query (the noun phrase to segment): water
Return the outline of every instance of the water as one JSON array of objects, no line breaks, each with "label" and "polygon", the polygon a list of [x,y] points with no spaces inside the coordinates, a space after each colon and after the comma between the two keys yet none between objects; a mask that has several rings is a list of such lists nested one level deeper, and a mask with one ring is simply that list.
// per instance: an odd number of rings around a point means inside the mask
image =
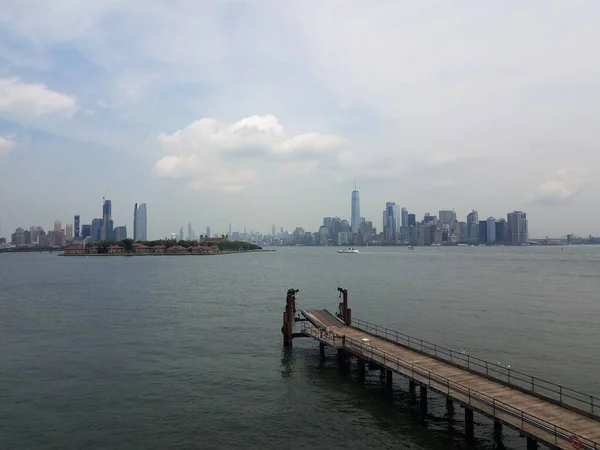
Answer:
[{"label": "water", "polygon": [[[600,366],[600,303],[597,292],[600,281],[600,247],[536,248],[417,248],[413,253],[403,248],[364,248],[359,255],[339,255],[334,248],[303,247],[268,253],[216,257],[60,258],[53,254],[0,254],[0,448],[29,449],[249,449],[405,449],[496,448],[490,421],[476,414],[475,442],[464,440],[462,411],[457,405],[454,415],[448,419],[443,398],[430,394],[428,416],[423,420],[407,392],[407,382],[396,376],[392,402],[375,372],[361,385],[355,373],[340,376],[333,352],[322,362],[315,342],[297,339],[291,352],[282,350],[281,320],[288,287],[300,288],[299,307],[336,309],[338,286],[348,287],[353,316],[454,348],[599,396],[597,376]],[[525,448],[524,438],[505,428],[503,445],[516,449]]]}]

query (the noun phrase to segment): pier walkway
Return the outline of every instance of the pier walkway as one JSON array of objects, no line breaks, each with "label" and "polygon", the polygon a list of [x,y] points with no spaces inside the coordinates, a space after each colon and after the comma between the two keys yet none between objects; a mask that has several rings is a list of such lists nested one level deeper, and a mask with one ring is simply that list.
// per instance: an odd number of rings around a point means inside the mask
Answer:
[{"label": "pier walkway", "polygon": [[[465,408],[465,425],[467,434],[473,434],[473,410],[495,420],[495,426],[508,425],[527,437],[528,449],[537,448],[537,441],[555,449],[573,449],[600,450],[600,399],[510,369],[472,357],[462,352],[456,352],[398,332],[350,318],[350,311],[347,307],[347,293],[344,289],[344,303],[340,303],[340,319],[326,310],[301,311],[306,321],[302,325],[302,331],[293,337],[307,336],[320,341],[322,352],[325,346],[337,347],[339,356],[348,355],[356,357],[363,374],[367,363],[386,374],[387,382],[391,386],[393,373],[402,375],[410,381],[411,389],[418,384],[421,390],[420,403],[426,407],[428,388],[447,397],[447,403],[458,402]],[[343,317],[350,325],[345,324]]]}]

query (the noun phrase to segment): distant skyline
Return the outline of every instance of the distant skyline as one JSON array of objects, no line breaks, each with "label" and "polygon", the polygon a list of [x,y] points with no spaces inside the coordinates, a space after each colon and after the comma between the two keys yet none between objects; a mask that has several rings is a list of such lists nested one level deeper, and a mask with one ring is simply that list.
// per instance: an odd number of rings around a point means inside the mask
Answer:
[{"label": "distant skyline", "polygon": [[6,0],[0,11],[0,220],[5,238],[18,226],[40,225],[49,229],[56,219],[69,224],[78,213],[83,224],[98,216],[104,194],[112,200],[112,217],[133,232],[133,205],[140,201],[148,204],[148,237],[161,237],[191,222],[198,231],[210,226],[214,233],[245,228],[269,232],[271,226],[315,230],[324,216],[336,215],[351,221],[350,196],[356,178],[360,199],[360,215],[378,225],[385,202],[394,202],[419,216],[451,208],[461,217],[476,208],[481,217],[503,217],[511,210],[527,210],[531,236],[600,235],[600,211],[594,207],[600,200],[600,133],[596,124],[600,111],[600,56],[592,44],[600,40],[600,3],[588,1],[509,1],[498,3],[385,2],[377,6],[355,0],[314,3],[297,0],[170,2],[163,0],[116,2],[30,1]]}]

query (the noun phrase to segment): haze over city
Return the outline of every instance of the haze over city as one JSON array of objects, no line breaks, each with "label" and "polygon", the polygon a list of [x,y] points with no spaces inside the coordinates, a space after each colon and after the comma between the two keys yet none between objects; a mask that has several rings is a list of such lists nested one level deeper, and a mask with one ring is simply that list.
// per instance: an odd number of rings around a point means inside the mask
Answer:
[{"label": "haze over city", "polygon": [[531,237],[599,234],[600,213],[593,206],[598,202],[600,157],[597,119],[600,107],[600,57],[592,44],[600,40],[598,24],[600,4],[588,1],[508,2],[495,3],[383,2],[376,7],[360,1],[301,2],[259,1],[167,2],[155,0],[76,2],[69,0],[16,2],[7,0],[0,10],[0,218],[4,237],[19,227],[39,225],[50,229],[56,219],[67,223],[78,213],[87,224],[102,212],[103,196],[112,200],[112,216],[132,231],[134,202],[148,204],[148,237],[162,237],[192,222],[200,230],[209,225],[216,233],[247,229],[268,233],[272,226],[316,231],[326,216],[350,219],[350,193],[356,180],[361,199],[361,215],[379,226],[386,202],[394,202],[419,216],[453,208],[462,219],[475,208],[481,218],[503,217],[512,210],[526,210]]}]

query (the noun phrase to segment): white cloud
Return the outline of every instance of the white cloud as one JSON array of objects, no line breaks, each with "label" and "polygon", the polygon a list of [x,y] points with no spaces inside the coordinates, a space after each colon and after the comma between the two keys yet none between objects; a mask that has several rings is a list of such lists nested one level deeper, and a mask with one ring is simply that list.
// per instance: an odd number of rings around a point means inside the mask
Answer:
[{"label": "white cloud", "polygon": [[559,169],[547,180],[538,186],[530,197],[534,201],[549,204],[559,204],[568,202],[578,195],[589,180],[589,174],[587,170],[579,169]]},{"label": "white cloud", "polygon": [[161,158],[155,165],[154,170],[158,176],[184,179],[189,181],[192,188],[196,190],[218,190],[236,192],[258,179],[261,174],[265,176],[263,165],[281,162],[287,172],[297,169],[299,174],[313,173],[320,168],[325,169],[347,167],[353,159],[346,140],[338,136],[312,132],[288,136],[275,116],[271,115],[260,116],[256,115],[248,117],[229,125],[210,118],[201,119],[172,134],[162,134],[158,136],[159,145],[170,155]]},{"label": "white cloud", "polygon": [[6,137],[0,136],[0,161],[7,157],[10,152],[10,151],[14,149],[16,145],[15,141],[11,139]]},{"label": "white cloud", "polygon": [[22,117],[32,117],[51,114],[59,114],[67,116],[71,116],[77,108],[76,98],[50,90],[47,86],[40,84],[28,84],[21,81],[17,78],[0,78],[0,112]]}]

